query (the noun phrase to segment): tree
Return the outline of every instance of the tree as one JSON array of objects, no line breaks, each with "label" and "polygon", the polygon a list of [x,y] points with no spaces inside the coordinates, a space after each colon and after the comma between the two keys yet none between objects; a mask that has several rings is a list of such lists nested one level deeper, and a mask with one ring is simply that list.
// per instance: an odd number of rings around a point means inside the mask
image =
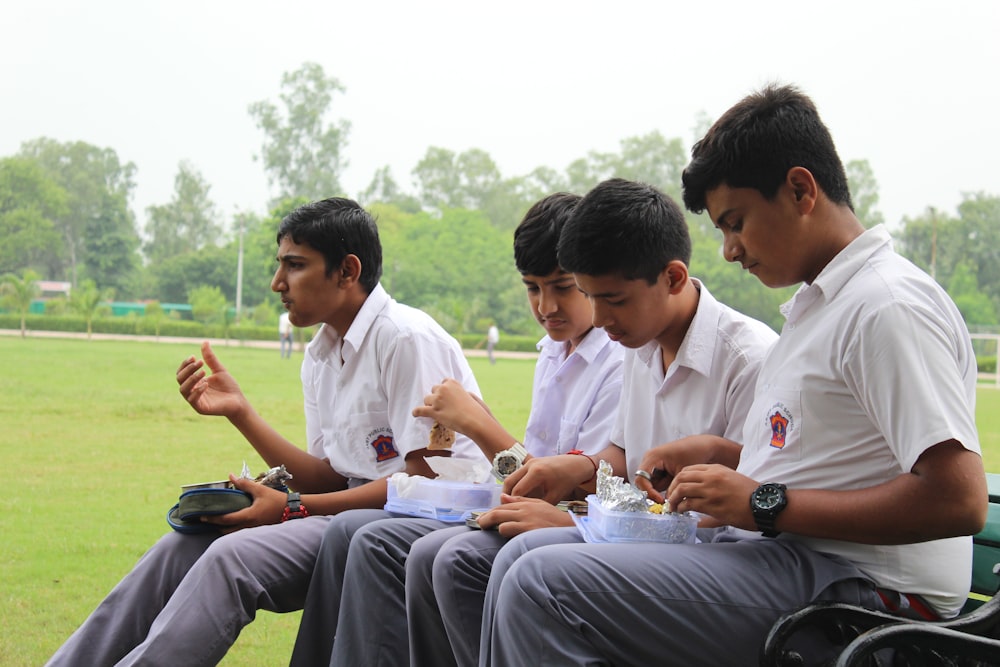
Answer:
[{"label": "tree", "polygon": [[0,284],[0,296],[4,305],[12,309],[20,315],[20,328],[22,338],[26,336],[26,318],[32,303],[41,292],[37,282],[41,277],[30,269],[24,271],[20,278],[14,274],[6,274]]},{"label": "tree", "polygon": [[71,309],[85,318],[86,323],[88,340],[92,337],[92,322],[104,304],[113,298],[113,290],[109,289],[100,290],[93,280],[85,279],[77,286],[72,289],[69,302]]},{"label": "tree", "polygon": [[62,248],[60,236],[56,229],[56,220],[66,214],[66,193],[48,177],[36,162],[26,158],[11,157],[0,159],[0,240],[0,273],[20,271],[32,267],[39,269],[58,267]]},{"label": "tree", "polygon": [[47,138],[40,138],[22,144],[20,155],[35,160],[49,177],[66,192],[66,211],[53,221],[63,240],[63,251],[58,272],[48,277],[68,279],[76,286],[82,274],[100,284],[128,291],[139,263],[139,239],[129,202],[134,188],[135,165],[130,162],[122,163],[113,149],[96,147],[81,141],[63,143]]},{"label": "tree", "polygon": [[312,200],[330,197],[341,193],[340,176],[348,161],[342,157],[351,125],[345,120],[327,123],[334,94],[346,91],[336,78],[327,76],[319,64],[307,62],[297,71],[283,73],[280,99],[284,110],[266,99],[249,105],[249,113],[266,137],[259,157],[262,161],[270,183],[278,188],[278,198],[302,196]]},{"label": "tree", "polygon": [[174,196],[168,204],[148,207],[146,231],[149,240],[144,247],[146,255],[153,265],[175,256],[199,250],[208,245],[214,245],[221,234],[221,225],[217,222],[218,212],[209,195],[211,187],[196,168],[187,161],[181,161],[174,182]]},{"label": "tree", "polygon": [[225,296],[217,286],[200,285],[191,289],[187,296],[192,308],[192,314],[195,320],[208,324],[225,320],[228,304]]},{"label": "tree", "polygon": [[878,183],[868,160],[853,160],[844,165],[852,198],[855,214],[866,229],[884,223],[884,216],[877,208],[879,201]]},{"label": "tree", "polygon": [[947,291],[954,301],[967,325],[997,325],[996,309],[988,296],[980,290],[975,274],[964,261],[952,272]]},{"label": "tree", "polygon": [[421,210],[420,202],[416,197],[404,193],[393,177],[390,166],[385,166],[377,170],[368,187],[360,195],[361,200],[366,207],[370,207],[374,203],[391,204],[408,213],[415,213]]}]

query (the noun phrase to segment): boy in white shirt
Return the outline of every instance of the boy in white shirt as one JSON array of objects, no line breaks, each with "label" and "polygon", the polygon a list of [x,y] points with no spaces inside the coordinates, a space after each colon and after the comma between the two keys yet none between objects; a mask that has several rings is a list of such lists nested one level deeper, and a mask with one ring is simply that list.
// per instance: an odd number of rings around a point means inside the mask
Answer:
[{"label": "boy in white shirt", "polygon": [[[374,218],[352,200],[333,198],[301,206],[283,219],[277,234],[277,268],[272,282],[296,327],[323,325],[307,348],[301,371],[304,398],[308,452],[282,437],[258,414],[206,342],[202,347],[203,362],[192,356],[183,361],[176,375],[181,394],[198,413],[227,417],[270,466],[284,465],[292,475],[290,494],[231,476],[233,486],[253,496],[250,508],[204,519],[207,531],[194,534],[171,532],[158,541],[51,659],[49,665],[216,665],[258,608],[280,613],[301,609],[324,527],[331,515],[355,507],[382,507],[386,501],[386,478],[395,472],[430,474],[424,459],[432,420],[412,418],[411,409],[443,375],[455,377],[471,392],[479,389],[458,343],[425,313],[394,302],[379,283],[382,264],[381,246]],[[471,440],[457,438],[453,455],[478,458],[483,455]]]}]

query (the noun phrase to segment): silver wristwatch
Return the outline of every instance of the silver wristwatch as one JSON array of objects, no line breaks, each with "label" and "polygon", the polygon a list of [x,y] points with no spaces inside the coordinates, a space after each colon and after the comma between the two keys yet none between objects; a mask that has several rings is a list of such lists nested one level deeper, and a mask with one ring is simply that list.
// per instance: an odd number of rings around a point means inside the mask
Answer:
[{"label": "silver wristwatch", "polygon": [[496,453],[493,460],[493,471],[495,476],[501,481],[520,468],[528,454],[522,443],[515,442],[513,446],[506,450]]}]

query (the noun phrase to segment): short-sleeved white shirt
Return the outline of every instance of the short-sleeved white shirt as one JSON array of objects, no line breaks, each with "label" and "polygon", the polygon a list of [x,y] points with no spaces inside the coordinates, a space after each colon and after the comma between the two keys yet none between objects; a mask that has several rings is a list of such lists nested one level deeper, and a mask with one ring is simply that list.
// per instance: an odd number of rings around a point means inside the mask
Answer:
[{"label": "short-sleeved white shirt", "polygon": [[634,473],[646,452],[653,447],[687,436],[706,433],[722,436],[740,442],[746,414],[753,401],[753,391],[760,364],[766,352],[777,338],[777,334],[766,325],[715,300],[706,287],[696,281],[700,294],[697,310],[675,358],[664,374],[661,349],[656,341],[625,353],[622,399],[612,441],[625,449],[629,478]]},{"label": "short-sleeved white shirt", "polygon": [[[330,326],[324,324],[307,347],[301,370],[309,454],[328,459],[333,469],[345,477],[364,480],[378,479],[404,470],[406,453],[426,447],[432,420],[412,417],[412,409],[421,404],[434,385],[449,377],[455,378],[468,390],[479,394],[478,385],[457,341],[424,312],[398,303],[389,296],[381,285],[376,285],[343,337]],[[481,449],[465,436],[457,435],[452,455],[464,458],[482,457]]]},{"label": "short-sleeved white shirt", "polygon": [[625,348],[610,340],[603,329],[593,328],[570,355],[566,355],[567,343],[554,341],[546,335],[537,345],[540,353],[534,374],[532,404],[523,444],[529,453],[538,457],[562,454],[577,448],[588,454],[596,454],[608,446],[617,414],[622,385],[622,361]]},{"label": "short-sleeved white shirt", "polygon": [[[980,452],[974,414],[976,363],[966,325],[953,302],[934,280],[893,251],[889,234],[881,226],[863,233],[834,258],[810,285],[803,285],[782,309],[786,319],[780,338],[768,356],[758,378],[757,397],[745,426],[740,471],[755,479],[785,483],[790,488],[858,489],[884,483],[910,470],[926,448],[953,438],[971,451]],[[818,551],[838,554],[850,560],[884,588],[923,595],[941,614],[951,615],[961,607],[968,593],[971,564],[971,537],[955,538],[909,545],[867,545],[784,534],[785,538],[802,540]]]}]

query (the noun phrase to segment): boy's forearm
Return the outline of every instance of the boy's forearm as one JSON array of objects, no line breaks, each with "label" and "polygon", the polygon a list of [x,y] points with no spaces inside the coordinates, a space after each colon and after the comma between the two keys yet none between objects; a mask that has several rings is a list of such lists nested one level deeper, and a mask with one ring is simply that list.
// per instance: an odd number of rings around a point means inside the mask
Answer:
[{"label": "boy's forearm", "polygon": [[301,492],[317,492],[328,491],[343,487],[343,478],[334,471],[328,463],[308,453],[285,438],[272,427],[249,404],[240,413],[229,417],[230,421],[254,448],[269,467],[284,465],[293,476],[292,487]]}]

